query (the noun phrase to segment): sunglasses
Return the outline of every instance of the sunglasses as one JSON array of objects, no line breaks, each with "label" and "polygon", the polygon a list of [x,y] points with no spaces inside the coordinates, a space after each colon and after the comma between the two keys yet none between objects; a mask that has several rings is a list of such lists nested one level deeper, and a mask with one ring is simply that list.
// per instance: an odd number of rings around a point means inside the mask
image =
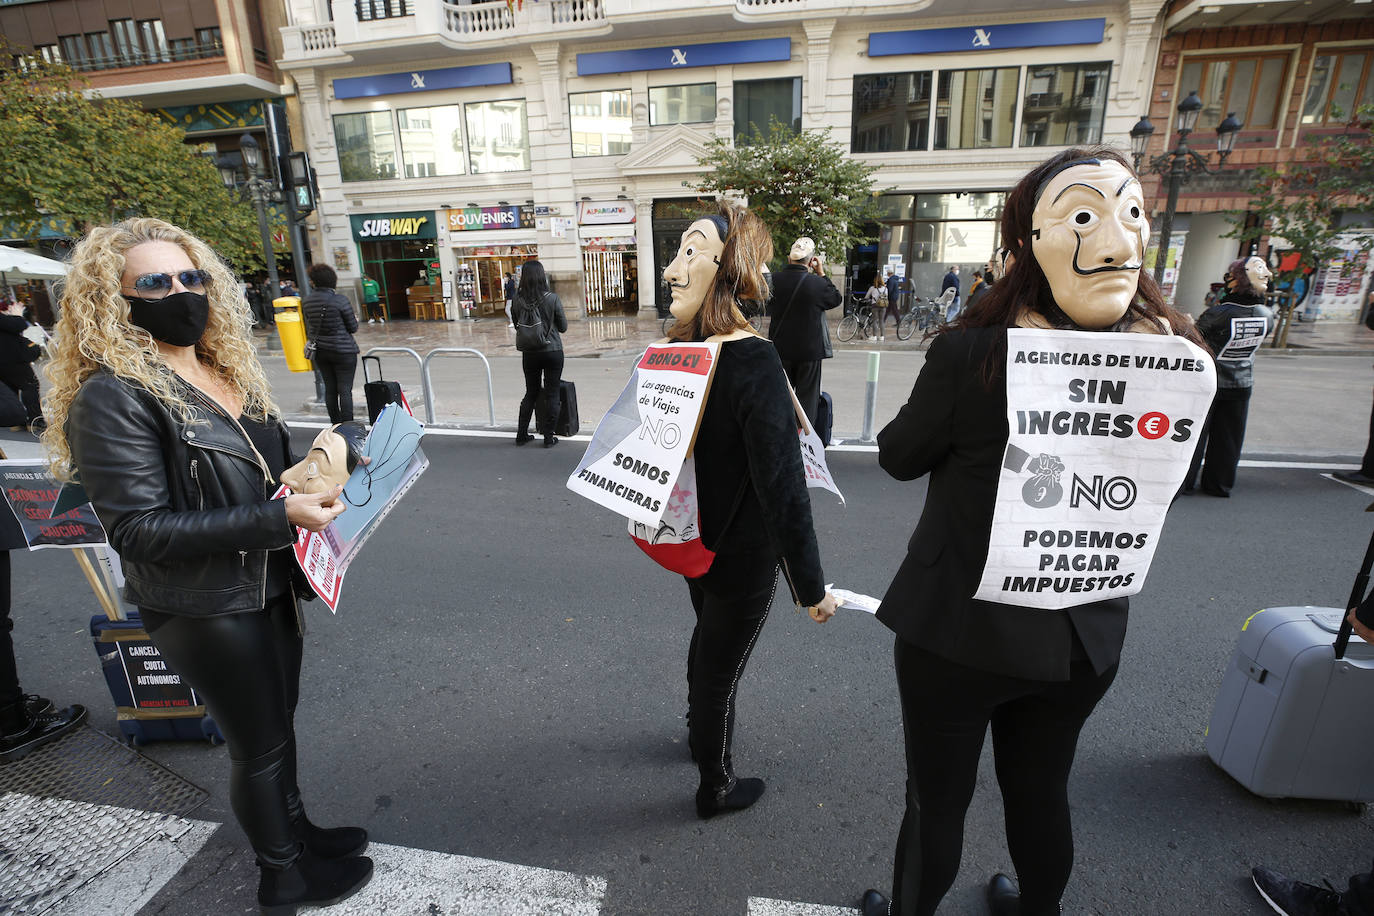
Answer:
[{"label": "sunglasses", "polygon": [[173,290],[174,280],[180,283],[186,290],[196,292],[203,291],[210,281],[210,276],[206,271],[195,269],[182,271],[175,274],[161,273],[149,273],[137,277],[133,284],[134,291],[142,298],[155,300],[164,298]]}]

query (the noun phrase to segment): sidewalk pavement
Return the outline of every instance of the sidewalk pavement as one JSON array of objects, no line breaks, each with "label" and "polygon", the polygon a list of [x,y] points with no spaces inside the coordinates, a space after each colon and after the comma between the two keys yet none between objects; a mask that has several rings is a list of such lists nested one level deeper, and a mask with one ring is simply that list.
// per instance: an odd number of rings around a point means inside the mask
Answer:
[{"label": "sidewalk pavement", "polygon": [[[1286,351],[1262,349],[1246,444],[1246,456],[1274,454],[1352,458],[1364,451],[1370,392],[1369,358],[1374,358],[1374,333],[1358,323],[1325,321],[1294,324]],[[483,361],[470,356],[435,358],[432,364],[435,425],[513,431],[524,384],[513,332],[502,318],[440,322],[397,321],[360,327],[356,339],[363,353],[375,347],[407,347],[422,357],[440,346],[478,349],[490,364],[495,423],[491,422]],[[877,398],[871,433],[880,429],[904,403],[924,361],[925,343],[917,337],[900,342],[892,332],[883,339],[841,343],[835,335],[838,310],[830,318],[835,357],[823,363],[823,389],[833,394],[836,438],[856,439],[862,436],[870,361],[877,354]],[[564,377],[577,385],[581,430],[587,436],[624,387],[635,358],[662,335],[660,320],[645,312],[642,316],[573,319],[563,338],[566,360]],[[259,352],[281,409],[288,418],[324,420],[323,407],[315,399],[312,374],[288,372],[281,350],[268,349],[268,331],[258,331]],[[425,418],[419,363],[406,353],[380,354],[384,377],[400,381],[419,417]],[[354,387],[355,413],[365,418],[362,371],[358,372]]]}]

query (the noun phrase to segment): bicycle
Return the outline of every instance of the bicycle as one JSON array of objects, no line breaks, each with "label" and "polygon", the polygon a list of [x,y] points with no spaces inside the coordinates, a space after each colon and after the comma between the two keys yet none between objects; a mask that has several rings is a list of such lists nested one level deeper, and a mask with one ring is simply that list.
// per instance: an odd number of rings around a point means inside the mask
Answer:
[{"label": "bicycle", "polygon": [[945,324],[945,318],[948,308],[954,297],[954,290],[946,290],[941,296],[933,298],[928,297],[922,301],[917,297],[913,297],[912,303],[899,320],[897,331],[898,338],[904,341],[910,338],[918,327],[923,332],[938,328]]},{"label": "bicycle", "polygon": [[837,337],[844,342],[852,340],[858,332],[862,331],[862,337],[867,338],[871,333],[876,336],[877,329],[875,321],[874,311],[875,307],[865,299],[858,297],[854,297],[854,310],[839,321],[837,329]]}]

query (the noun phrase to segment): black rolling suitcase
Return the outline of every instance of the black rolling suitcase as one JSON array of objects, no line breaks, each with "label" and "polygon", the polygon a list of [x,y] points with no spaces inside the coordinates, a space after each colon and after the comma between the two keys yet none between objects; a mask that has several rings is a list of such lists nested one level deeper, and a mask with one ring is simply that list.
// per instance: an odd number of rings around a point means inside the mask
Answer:
[{"label": "black rolling suitcase", "polygon": [[[567,380],[560,381],[559,397],[560,405],[554,431],[555,436],[570,437],[578,434],[580,427],[575,384]],[[545,434],[543,417],[540,411],[536,410],[536,428],[539,435]]]},{"label": "black rolling suitcase", "polygon": [[829,393],[822,391],[818,400],[815,430],[823,445],[828,447],[831,443],[833,428],[833,399]]},{"label": "black rolling suitcase", "polygon": [[169,668],[143,628],[137,611],[129,611],[127,620],[111,620],[105,614],[91,617],[90,630],[106,681],[115,705],[118,726],[124,738],[135,746],[152,741],[207,740],[217,745],[225,741],[216,723],[208,715],[200,697]]},{"label": "black rolling suitcase", "polygon": [[[374,356],[362,356],[365,383],[364,390],[370,424],[374,424],[381,411],[387,404],[394,403],[407,404],[399,382],[382,380],[380,357]],[[376,381],[368,379],[367,365],[369,360],[376,361],[378,377]]]}]

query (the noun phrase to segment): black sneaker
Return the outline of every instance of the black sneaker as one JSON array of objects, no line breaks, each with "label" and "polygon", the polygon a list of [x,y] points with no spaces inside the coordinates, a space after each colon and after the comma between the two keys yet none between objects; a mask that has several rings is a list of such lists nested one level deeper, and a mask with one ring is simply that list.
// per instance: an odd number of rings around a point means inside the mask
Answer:
[{"label": "black sneaker", "polygon": [[1259,893],[1275,912],[1289,916],[1340,916],[1343,911],[1339,894],[1326,888],[1293,880],[1264,867],[1256,867],[1252,869],[1253,882]]},{"label": "black sneaker", "polygon": [[1341,471],[1336,471],[1332,473],[1332,477],[1345,482],[1365,486],[1374,486],[1374,477],[1371,477],[1358,470],[1349,472]]},{"label": "black sneaker", "polygon": [[51,700],[35,694],[26,694],[22,697],[25,706],[25,710],[29,718],[32,718],[45,713],[53,711],[55,707]]},{"label": "black sneaker", "polygon": [[87,716],[85,706],[73,705],[61,710],[46,712],[31,717],[28,727],[21,731],[0,736],[0,763],[9,763],[20,759],[36,749],[61,737],[74,729],[84,722]]}]

